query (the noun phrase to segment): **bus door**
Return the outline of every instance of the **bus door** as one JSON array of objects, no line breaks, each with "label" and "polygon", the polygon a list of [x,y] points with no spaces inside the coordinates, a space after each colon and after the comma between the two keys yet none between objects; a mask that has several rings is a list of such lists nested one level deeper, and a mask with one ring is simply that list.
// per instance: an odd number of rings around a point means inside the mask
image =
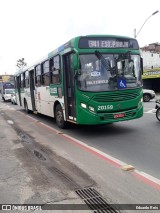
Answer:
[{"label": "bus door", "polygon": [[30,88],[31,99],[32,107],[33,112],[36,111],[35,102],[35,92],[34,77],[34,70],[32,70],[29,72],[29,76]]},{"label": "bus door", "polygon": [[21,78],[20,74],[17,78],[17,87],[19,100],[19,105],[22,106],[21,95]]},{"label": "bus door", "polygon": [[66,119],[71,121],[76,121],[76,111],[75,94],[75,86],[74,81],[75,83],[74,75],[74,71],[71,67],[71,61],[72,55],[73,53],[65,55],[64,56],[64,88],[65,105],[66,113]]}]

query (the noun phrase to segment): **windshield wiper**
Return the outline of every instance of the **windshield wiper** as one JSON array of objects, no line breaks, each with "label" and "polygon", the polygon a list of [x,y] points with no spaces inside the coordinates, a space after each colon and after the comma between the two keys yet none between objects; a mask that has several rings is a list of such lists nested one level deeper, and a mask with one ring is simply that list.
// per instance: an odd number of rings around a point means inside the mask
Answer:
[{"label": "windshield wiper", "polygon": [[111,70],[110,61],[105,59],[101,53],[97,50],[95,52],[96,57],[100,60],[101,60],[101,62],[103,66],[107,71]]}]

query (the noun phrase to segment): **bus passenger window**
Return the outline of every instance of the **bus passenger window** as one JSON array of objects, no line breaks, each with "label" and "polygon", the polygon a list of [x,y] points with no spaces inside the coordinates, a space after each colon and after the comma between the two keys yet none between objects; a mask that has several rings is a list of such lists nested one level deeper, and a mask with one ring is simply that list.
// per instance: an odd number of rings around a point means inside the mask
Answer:
[{"label": "bus passenger window", "polygon": [[49,65],[49,61],[45,61],[47,62],[43,63],[42,70],[43,68],[42,75],[42,84],[45,86],[49,86],[50,84],[50,80]]},{"label": "bus passenger window", "polygon": [[55,84],[60,83],[60,70],[56,70],[55,67],[52,67],[52,83]]},{"label": "bus passenger window", "polygon": [[41,82],[40,84],[41,80],[41,76],[36,76],[36,86],[39,87],[41,86]]},{"label": "bus passenger window", "polygon": [[44,86],[49,86],[50,84],[50,76],[49,72],[42,75],[42,81]]},{"label": "bus passenger window", "polygon": [[35,85],[38,87],[42,86],[41,85],[41,65],[39,65],[36,67],[35,74]]},{"label": "bus passenger window", "polygon": [[61,79],[60,76],[61,72],[60,74],[60,57],[59,56],[55,56],[53,59],[52,63],[51,64],[51,69],[52,83],[55,84],[59,84]]},{"label": "bus passenger window", "polygon": [[22,73],[21,76],[21,88],[24,88],[25,86],[25,80],[24,73]]},{"label": "bus passenger window", "polygon": [[25,87],[28,88],[29,88],[29,72],[27,70],[25,73]]}]

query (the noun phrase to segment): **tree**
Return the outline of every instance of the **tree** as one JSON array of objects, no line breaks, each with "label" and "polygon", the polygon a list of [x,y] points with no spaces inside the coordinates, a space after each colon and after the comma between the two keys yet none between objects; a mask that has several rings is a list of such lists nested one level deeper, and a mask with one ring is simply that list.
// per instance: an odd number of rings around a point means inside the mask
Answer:
[{"label": "tree", "polygon": [[27,67],[27,64],[24,60],[24,58],[20,58],[22,59],[17,60],[17,64],[16,65],[19,70],[23,70],[26,65]]}]

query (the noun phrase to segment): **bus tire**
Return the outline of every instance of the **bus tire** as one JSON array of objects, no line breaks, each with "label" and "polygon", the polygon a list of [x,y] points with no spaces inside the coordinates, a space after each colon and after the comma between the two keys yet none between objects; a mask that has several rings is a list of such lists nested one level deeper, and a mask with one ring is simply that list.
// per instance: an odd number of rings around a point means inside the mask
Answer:
[{"label": "bus tire", "polygon": [[55,117],[56,123],[59,128],[64,129],[66,125],[64,120],[64,116],[62,108],[60,104],[59,103],[56,107],[55,112]]},{"label": "bus tire", "polygon": [[25,99],[24,104],[25,111],[28,115],[29,111],[27,101]]}]

